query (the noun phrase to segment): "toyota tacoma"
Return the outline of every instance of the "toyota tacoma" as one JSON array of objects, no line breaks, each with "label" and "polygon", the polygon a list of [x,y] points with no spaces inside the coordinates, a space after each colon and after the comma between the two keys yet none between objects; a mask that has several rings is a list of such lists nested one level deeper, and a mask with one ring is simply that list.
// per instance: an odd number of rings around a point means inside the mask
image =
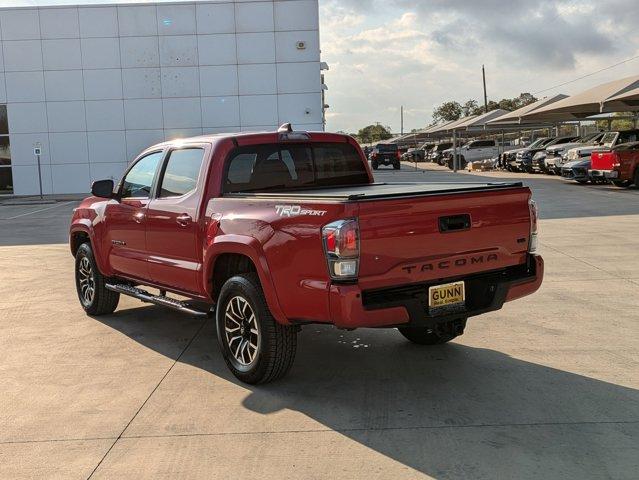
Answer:
[{"label": "toyota tacoma", "polygon": [[117,187],[112,180],[95,181],[90,196],[74,210],[70,230],[70,249],[75,258],[75,282],[80,303],[88,315],[109,315],[116,309],[120,294],[214,320],[222,355],[233,374],[246,383],[264,383],[285,375],[295,357],[297,332],[306,324],[329,324],[348,330],[362,327],[395,328],[409,341],[423,345],[443,344],[462,334],[469,317],[500,309],[504,303],[535,292],[542,282],[544,261],[537,253],[537,211],[528,188],[516,183],[376,183],[357,141],[347,135],[299,132],[284,124],[277,132],[209,135],[163,143],[145,150],[130,165]]}]

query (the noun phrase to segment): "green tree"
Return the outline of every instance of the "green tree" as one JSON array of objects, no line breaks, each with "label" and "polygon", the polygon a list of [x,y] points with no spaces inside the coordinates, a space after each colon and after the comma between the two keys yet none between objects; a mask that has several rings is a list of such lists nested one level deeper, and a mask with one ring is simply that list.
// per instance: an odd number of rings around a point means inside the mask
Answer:
[{"label": "green tree", "polygon": [[393,136],[389,127],[385,127],[378,123],[370,125],[359,130],[355,137],[360,143],[365,144],[374,143],[385,140],[389,139]]},{"label": "green tree", "polygon": [[464,116],[475,115],[476,115],[483,112],[483,107],[479,106],[477,101],[475,100],[468,100],[463,104],[462,108],[463,114]]},{"label": "green tree", "polygon": [[439,106],[434,110],[433,114],[433,118],[436,123],[450,122],[451,121],[457,120],[462,117],[463,112],[463,108],[458,101],[448,101]]}]

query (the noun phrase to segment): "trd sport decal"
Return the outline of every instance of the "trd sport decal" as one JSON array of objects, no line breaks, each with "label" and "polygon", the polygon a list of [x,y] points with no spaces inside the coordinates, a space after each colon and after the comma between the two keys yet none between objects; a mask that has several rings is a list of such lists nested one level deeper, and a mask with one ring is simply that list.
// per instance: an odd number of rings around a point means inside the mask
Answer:
[{"label": "trd sport decal", "polygon": [[298,205],[276,205],[275,208],[277,214],[281,217],[285,217],[308,216],[324,216],[328,211],[305,209]]}]

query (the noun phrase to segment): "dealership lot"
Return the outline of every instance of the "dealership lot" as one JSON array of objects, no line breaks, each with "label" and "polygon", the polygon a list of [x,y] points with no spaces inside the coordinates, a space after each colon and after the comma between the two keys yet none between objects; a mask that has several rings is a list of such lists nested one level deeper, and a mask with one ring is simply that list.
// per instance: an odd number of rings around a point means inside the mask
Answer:
[{"label": "dealership lot", "polygon": [[64,201],[51,205],[0,205],[0,445],[0,478],[336,478],[590,478],[635,478],[639,467],[639,258],[639,190],[566,183],[555,177],[494,173],[454,174],[427,166],[423,172],[405,164],[402,171],[378,170],[378,181],[499,181],[521,179],[532,187],[541,209],[541,251],[546,261],[546,279],[539,293],[505,306],[503,310],[469,320],[466,334],[447,346],[423,347],[409,344],[394,330],[343,331],[310,325],[301,332],[297,359],[291,373],[283,381],[255,388],[239,383],[229,373],[217,349],[213,324],[123,297],[115,314],[98,318],[85,317],[75,295],[72,258],[65,243],[70,212],[77,202]]}]

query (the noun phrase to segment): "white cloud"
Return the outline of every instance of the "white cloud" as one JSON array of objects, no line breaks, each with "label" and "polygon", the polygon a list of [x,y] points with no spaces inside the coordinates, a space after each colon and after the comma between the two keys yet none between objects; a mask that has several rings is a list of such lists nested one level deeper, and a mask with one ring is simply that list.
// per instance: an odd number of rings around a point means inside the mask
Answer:
[{"label": "white cloud", "polygon": [[[331,106],[328,128],[353,131],[376,121],[399,128],[399,105],[405,105],[405,124],[408,129],[422,127],[431,121],[430,114],[436,105],[451,99],[462,101],[481,98],[481,64],[487,67],[489,97],[496,100],[515,96],[524,91],[535,91],[576,77],[631,56],[639,47],[639,38],[632,19],[639,15],[639,2],[632,0],[611,0],[601,3],[590,0],[540,0],[536,3],[525,0],[368,0],[320,0],[321,16],[322,57],[332,66],[326,76],[329,89],[327,101]],[[639,62],[592,78],[592,84],[639,69]],[[588,88],[591,84],[576,83],[574,89]],[[572,86],[561,90],[570,94]]]}]

